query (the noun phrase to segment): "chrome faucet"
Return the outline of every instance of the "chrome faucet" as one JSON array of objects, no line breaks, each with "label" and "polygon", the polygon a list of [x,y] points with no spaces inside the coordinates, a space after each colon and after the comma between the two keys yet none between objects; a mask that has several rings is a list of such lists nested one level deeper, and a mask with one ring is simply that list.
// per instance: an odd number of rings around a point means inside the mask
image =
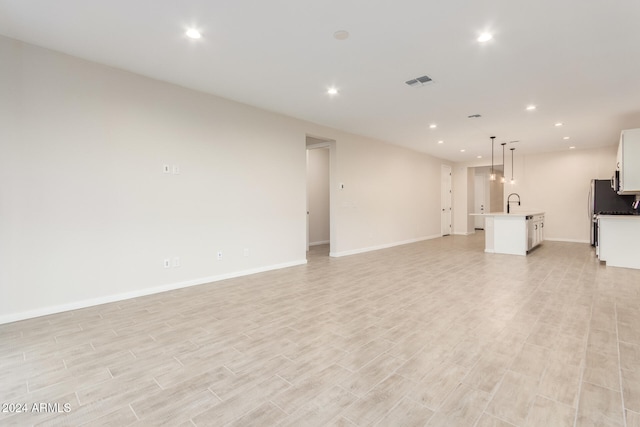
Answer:
[{"label": "chrome faucet", "polygon": [[509,215],[510,211],[510,200],[511,196],[516,195],[518,199],[517,202],[520,207],[521,203],[519,194],[515,193],[512,193],[508,195],[507,204],[507,212]]}]

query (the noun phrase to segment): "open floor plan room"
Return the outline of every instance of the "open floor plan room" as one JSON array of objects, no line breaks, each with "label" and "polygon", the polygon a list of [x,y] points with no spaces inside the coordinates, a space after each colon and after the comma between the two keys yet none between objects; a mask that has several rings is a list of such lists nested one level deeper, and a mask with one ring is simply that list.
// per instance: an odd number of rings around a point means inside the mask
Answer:
[{"label": "open floor plan room", "polygon": [[[3,405],[1,425],[63,425],[302,426],[592,426],[636,426],[640,424],[640,270],[607,267],[598,262],[589,244],[546,242],[526,257],[483,253],[483,232],[470,236],[450,236],[347,257],[329,258],[327,245],[311,247],[308,264],[103,305],[0,325],[0,393]],[[42,412],[32,408],[43,403]]]}]

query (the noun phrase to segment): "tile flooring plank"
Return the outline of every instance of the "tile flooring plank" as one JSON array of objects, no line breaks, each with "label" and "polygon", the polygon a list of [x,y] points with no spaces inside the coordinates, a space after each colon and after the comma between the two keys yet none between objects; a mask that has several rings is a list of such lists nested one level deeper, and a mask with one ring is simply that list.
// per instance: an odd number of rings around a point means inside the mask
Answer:
[{"label": "tile flooring plank", "polygon": [[290,387],[290,384],[276,376],[272,376],[242,393],[234,395],[230,398],[219,403],[208,409],[204,407],[197,408],[201,411],[190,419],[198,426],[217,426],[226,424],[238,419],[266,402],[270,396],[275,395]]},{"label": "tile flooring plank", "polygon": [[549,399],[562,403],[571,407],[577,407],[580,378],[580,368],[575,366],[555,362],[551,361],[548,366],[540,384],[538,390],[540,395]]},{"label": "tile flooring plank", "polygon": [[228,427],[257,427],[272,426],[277,424],[288,416],[282,409],[281,409],[270,402],[266,402],[250,412],[241,417],[235,421],[228,424]]},{"label": "tile flooring plank", "polygon": [[632,371],[622,370],[623,395],[625,408],[636,412],[640,412],[640,371]]},{"label": "tile flooring plank", "polygon": [[576,409],[548,399],[540,396],[537,396],[532,407],[525,425],[527,427],[551,426],[558,427],[572,427],[574,424]]},{"label": "tile flooring plank", "polygon": [[374,387],[395,372],[402,364],[401,360],[387,354],[382,354],[357,372],[345,374],[337,383],[342,387],[351,393],[359,397],[363,396]]},{"label": "tile flooring plank", "polygon": [[517,427],[512,424],[485,413],[478,421],[475,427]]},{"label": "tile flooring plank", "polygon": [[640,427],[640,413],[635,412],[627,410],[626,411],[626,426],[629,427]]},{"label": "tile flooring plank", "polygon": [[495,388],[501,381],[508,367],[507,359],[503,357],[488,354],[479,359],[469,372],[462,380],[462,382],[474,388],[490,393],[492,393]]},{"label": "tile flooring plank", "polygon": [[371,390],[351,406],[344,414],[346,417],[359,425],[374,422],[383,416],[405,396],[416,384],[398,375],[394,374],[386,379]]},{"label": "tile flooring plank", "polygon": [[[289,417],[285,421],[281,426],[296,427],[300,426],[309,427],[317,427],[324,426],[339,415],[344,413],[347,408],[358,398],[337,385],[330,389],[325,391],[319,395],[312,401],[304,405]],[[355,425],[360,425],[356,421]]]},{"label": "tile flooring plank", "polygon": [[640,371],[640,345],[631,344],[622,342],[619,343],[620,359],[620,364],[621,369],[628,371]]},{"label": "tile flooring plank", "polygon": [[612,356],[592,351],[587,351],[585,367],[583,375],[583,381],[614,390],[620,390],[620,369],[617,358],[611,357]]},{"label": "tile flooring plank", "polygon": [[81,425],[84,426],[98,427],[102,426],[107,427],[116,425],[119,426],[127,426],[134,423],[138,420],[136,416],[132,410],[129,406],[124,406],[108,414],[102,416],[93,420]]},{"label": "tile flooring plank", "polygon": [[406,395],[411,399],[433,410],[437,410],[448,395],[459,386],[467,374],[468,368],[464,367],[448,362],[443,362],[418,381],[411,391]]},{"label": "tile flooring plank", "polygon": [[595,426],[599,425],[620,426],[624,426],[624,417],[620,392],[615,391],[595,385],[589,383],[583,382],[581,390],[581,394],[579,402],[577,425],[583,426]]},{"label": "tile flooring plank", "polygon": [[482,416],[483,410],[490,398],[489,393],[476,389],[470,387],[464,384],[459,384],[457,388],[451,392],[441,407],[434,414],[427,423],[427,427],[469,426],[473,426],[478,419]]},{"label": "tile flooring plank", "polygon": [[375,425],[380,426],[414,427],[421,427],[425,425],[434,413],[433,411],[411,400],[404,398]]},{"label": "tile flooring plank", "polygon": [[339,365],[334,364],[311,376],[306,378],[290,387],[278,394],[271,397],[271,401],[287,413],[290,414],[294,412],[306,403],[311,401],[325,390],[331,388],[343,378],[350,375],[349,371]]},{"label": "tile flooring plank", "polygon": [[0,325],[0,395],[12,401],[71,402],[71,413],[0,414],[0,424],[81,425],[113,420],[138,426],[163,423],[193,427],[192,417],[205,424],[204,414],[226,406],[231,414],[212,418],[238,424],[271,420],[284,425],[370,425],[404,421],[409,412],[435,411],[427,422],[431,425],[517,425],[567,422],[573,409],[578,425],[619,425],[636,426],[640,407],[640,313],[640,271],[614,268],[598,263],[589,244],[547,242],[524,258],[484,253],[482,232],[472,236],[452,236],[339,258],[329,258],[328,245],[311,248],[307,265],[278,270]]},{"label": "tile flooring plank", "polygon": [[513,372],[507,371],[501,383],[487,408],[488,413],[517,425],[522,425],[526,421],[531,405],[536,398],[538,382],[536,378]]}]

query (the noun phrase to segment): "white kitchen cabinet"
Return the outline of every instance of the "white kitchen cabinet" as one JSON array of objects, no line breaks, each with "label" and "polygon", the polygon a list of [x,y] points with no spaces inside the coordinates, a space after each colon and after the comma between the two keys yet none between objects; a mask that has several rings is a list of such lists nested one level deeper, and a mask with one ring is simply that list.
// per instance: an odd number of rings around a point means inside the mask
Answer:
[{"label": "white kitchen cabinet", "polygon": [[600,215],[597,217],[598,223],[598,241],[597,254],[600,261],[606,262],[606,266],[640,269],[640,257],[638,254],[637,246],[640,239],[640,216],[634,215]]},{"label": "white kitchen cabinet", "polygon": [[616,167],[619,174],[619,186],[618,193],[622,195],[631,194],[640,194],[640,129],[622,130],[617,155],[617,163]]},{"label": "white kitchen cabinet", "polygon": [[531,216],[527,218],[527,235],[528,251],[534,248],[544,241],[544,214],[531,215]]}]

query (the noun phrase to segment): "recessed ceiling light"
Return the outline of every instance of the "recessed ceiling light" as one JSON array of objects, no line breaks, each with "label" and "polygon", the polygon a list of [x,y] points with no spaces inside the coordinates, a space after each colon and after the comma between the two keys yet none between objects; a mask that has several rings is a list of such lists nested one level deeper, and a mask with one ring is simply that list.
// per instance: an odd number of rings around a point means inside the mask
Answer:
[{"label": "recessed ceiling light", "polygon": [[575,146],[570,146],[569,149],[575,149]]},{"label": "recessed ceiling light", "polygon": [[563,126],[563,123],[562,122],[558,122],[553,126],[558,127],[559,127]]},{"label": "recessed ceiling light", "polygon": [[534,105],[530,105],[526,107],[526,110],[531,111],[536,110],[537,107]]},{"label": "recessed ceiling light", "polygon": [[200,39],[201,37],[201,33],[197,30],[193,28],[191,28],[187,30],[185,34],[190,38],[193,39]]},{"label": "recessed ceiling light", "polygon": [[338,89],[334,87],[331,87],[327,89],[327,93],[330,95],[337,95],[338,93]]},{"label": "recessed ceiling light", "polygon": [[493,37],[491,33],[485,32],[486,33],[482,33],[477,39],[477,41],[482,43],[491,40]]},{"label": "recessed ceiling light", "polygon": [[434,129],[438,126],[435,124],[431,124],[429,127],[429,128]]},{"label": "recessed ceiling light", "polygon": [[443,140],[439,140],[438,143],[438,144],[442,144],[445,142]]},{"label": "recessed ceiling light", "polygon": [[333,37],[338,40],[346,40],[349,36],[349,32],[344,30],[341,30],[334,32]]},{"label": "recessed ceiling light", "polygon": [[565,136],[564,138],[563,136],[563,140],[567,140],[571,138],[569,136]]},{"label": "recessed ceiling light", "polygon": [[460,152],[465,152],[466,150],[465,149],[461,149]]},{"label": "recessed ceiling light", "polygon": [[478,155],[477,158],[480,159],[483,157],[480,155]]}]

